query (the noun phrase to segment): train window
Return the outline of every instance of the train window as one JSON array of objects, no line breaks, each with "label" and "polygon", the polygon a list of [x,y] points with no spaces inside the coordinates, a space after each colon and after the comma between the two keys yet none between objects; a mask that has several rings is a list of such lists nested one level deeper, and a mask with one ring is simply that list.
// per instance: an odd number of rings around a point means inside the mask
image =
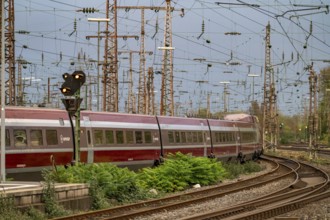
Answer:
[{"label": "train window", "polygon": [[133,131],[126,131],[126,143],[131,144],[135,143],[134,142],[134,140]]},{"label": "train window", "polygon": [[42,130],[38,130],[40,129],[36,130],[31,130],[30,132],[31,146],[35,147],[39,146],[42,146],[43,145]]},{"label": "train window", "polygon": [[7,128],[5,131],[5,143],[6,147],[9,147],[10,145],[10,138],[9,131]]},{"label": "train window", "polygon": [[26,147],[27,145],[27,140],[26,131],[21,129],[17,130],[14,130],[14,140],[15,144],[14,142],[15,147]]},{"label": "train window", "polygon": [[175,141],[176,143],[180,143],[180,134],[177,130],[177,132],[175,132]]},{"label": "train window", "polygon": [[181,139],[182,143],[186,143],[186,133],[185,132],[181,132]]},{"label": "train window", "polygon": [[142,131],[135,131],[135,140],[137,144],[142,144],[143,142],[143,140]]},{"label": "train window", "polygon": [[46,130],[46,137],[47,145],[58,145],[57,131],[55,130]]},{"label": "train window", "polygon": [[104,140],[103,134],[103,130],[94,130],[94,137],[95,143],[93,144],[98,145],[104,144],[103,143],[103,138]]},{"label": "train window", "polygon": [[187,132],[187,141],[188,143],[192,143],[192,133],[191,132]]},{"label": "train window", "polygon": [[174,132],[172,131],[168,131],[168,137],[169,143],[174,143],[174,133],[173,135]]},{"label": "train window", "polygon": [[202,132],[198,132],[198,142],[201,143],[203,142],[203,136]]},{"label": "train window", "polygon": [[124,142],[124,132],[122,131],[116,131],[116,136],[117,144],[123,144]]},{"label": "train window", "polygon": [[91,142],[91,135],[89,130],[88,129],[87,134],[88,143],[90,146]]},{"label": "train window", "polygon": [[150,131],[145,131],[144,133],[145,143],[152,143],[152,135]]},{"label": "train window", "polygon": [[197,136],[197,132],[193,132],[193,143],[197,143],[198,139]]},{"label": "train window", "polygon": [[105,133],[106,144],[114,144],[114,135],[112,130],[106,130]]}]

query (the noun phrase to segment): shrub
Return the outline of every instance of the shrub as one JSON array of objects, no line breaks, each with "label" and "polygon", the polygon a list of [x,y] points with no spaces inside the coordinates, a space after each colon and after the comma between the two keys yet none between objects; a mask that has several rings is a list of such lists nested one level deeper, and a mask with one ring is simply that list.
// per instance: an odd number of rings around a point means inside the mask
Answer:
[{"label": "shrub", "polygon": [[26,214],[23,213],[18,210],[15,206],[14,201],[14,197],[7,197],[1,194],[0,195],[0,219],[3,220],[42,220],[46,219],[40,212],[32,208],[29,209]]},{"label": "shrub", "polygon": [[184,190],[189,186],[198,183],[202,185],[206,185],[213,184],[221,180],[225,174],[225,170],[222,168],[221,163],[217,162],[215,159],[211,159],[202,157],[194,157],[188,154],[177,153],[175,154],[169,154],[167,158],[163,164],[155,168],[144,168],[139,175],[139,184],[145,188],[154,188],[160,191],[167,192],[171,192]]},{"label": "shrub", "polygon": [[225,177],[229,179],[233,179],[239,177],[240,174],[247,174],[255,172],[258,172],[262,170],[262,167],[258,164],[254,162],[250,161],[247,162],[243,164],[237,163],[226,163],[223,165],[226,171],[226,175]]},{"label": "shrub", "polygon": [[115,200],[119,202],[122,202],[134,200],[141,198],[144,198],[145,193],[141,191],[139,187],[136,182],[136,173],[125,168],[120,168],[112,164],[108,163],[96,163],[94,164],[79,164],[75,166],[68,167],[67,169],[60,167],[58,168],[57,172],[51,172],[47,173],[45,178],[52,179],[57,182],[70,183],[86,183],[90,184],[91,188],[90,192],[93,199],[93,205],[95,208],[100,207],[104,208],[107,204],[107,201],[102,197],[104,196],[108,199]]}]

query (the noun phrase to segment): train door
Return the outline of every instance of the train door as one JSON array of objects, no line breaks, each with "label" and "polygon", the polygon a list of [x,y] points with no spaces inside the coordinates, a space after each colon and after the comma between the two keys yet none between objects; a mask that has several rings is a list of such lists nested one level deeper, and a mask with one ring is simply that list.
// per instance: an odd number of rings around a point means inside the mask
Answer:
[{"label": "train door", "polygon": [[206,128],[203,122],[201,124],[201,128],[203,136],[203,140],[204,152],[204,157],[207,157],[210,152],[210,149],[207,149],[211,147],[210,140],[210,134],[208,128],[208,124]]},{"label": "train door", "polygon": [[[235,131],[236,135],[235,133],[236,138],[236,155],[238,155],[241,151],[241,133],[239,128],[238,126],[236,130],[235,128],[236,132]],[[236,125],[233,126],[236,127]]]},{"label": "train door", "polygon": [[87,163],[93,163],[94,159],[94,151],[93,149],[94,145],[92,135],[91,123],[88,116],[83,116],[84,123],[86,131],[86,141],[85,139],[87,146]]}]

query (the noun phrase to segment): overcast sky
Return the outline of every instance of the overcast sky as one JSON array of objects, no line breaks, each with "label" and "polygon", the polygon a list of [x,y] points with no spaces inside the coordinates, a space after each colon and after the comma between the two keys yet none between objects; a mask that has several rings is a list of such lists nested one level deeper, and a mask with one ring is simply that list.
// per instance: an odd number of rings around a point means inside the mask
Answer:
[{"label": "overcast sky", "polygon": [[[211,112],[223,111],[223,85],[220,81],[229,81],[229,110],[246,111],[252,99],[252,77],[248,77],[248,73],[260,75],[254,78],[254,98],[261,103],[263,98],[262,92],[265,57],[265,28],[269,21],[271,28],[271,61],[274,67],[278,97],[278,109],[285,114],[302,113],[308,92],[308,73],[305,68],[313,63],[314,70],[318,72],[329,65],[321,60],[330,60],[330,23],[328,7],[330,1],[296,1],[292,0],[264,1],[253,0],[249,1],[216,1],[189,1],[175,0],[170,3],[177,10],[172,12],[172,38],[174,50],[174,72],[175,102],[180,105],[179,114],[201,107],[206,108],[206,94],[211,93]],[[95,78],[97,73],[95,63],[87,63],[88,59],[97,60],[97,39],[86,40],[86,35],[97,35],[97,23],[87,22],[88,17],[106,17],[106,2],[99,0],[90,1],[82,0],[21,0],[15,2],[16,58],[21,57],[31,63],[23,72],[23,78],[32,79],[25,88],[31,103],[40,103],[43,99],[48,77],[52,77],[51,84],[62,83],[62,73],[81,68],[90,76]],[[161,71],[162,52],[156,49],[164,44],[164,11],[145,10],[145,51],[152,51],[153,55],[147,55],[146,67],[153,67],[155,72]],[[118,9],[118,35],[140,35],[141,25],[141,10],[128,10]],[[126,0],[117,2],[121,6],[165,6],[165,0]],[[123,53],[119,56],[119,81],[124,82],[128,80],[129,63],[127,54]],[[118,40],[118,51],[140,50],[140,41],[132,38]],[[124,104],[127,97],[128,83],[119,83],[120,112],[124,112]],[[133,56],[134,82],[138,82],[139,57],[137,53]],[[155,85],[157,101],[159,103],[161,75],[155,74]],[[76,11],[85,7],[94,8],[100,11],[95,13],[84,13]],[[92,84],[94,110],[96,102],[96,86]],[[80,59],[84,64],[78,64],[78,53],[84,54],[85,60]],[[104,42],[102,39],[100,47],[102,60],[104,50]],[[225,61],[240,63],[240,65],[224,65]],[[29,34],[18,34],[20,30],[29,31]],[[55,93],[59,93],[58,85],[53,87]],[[184,8],[185,14],[181,16],[180,8]],[[240,34],[234,35],[228,34],[234,32]],[[102,32],[105,24],[101,24]]]}]

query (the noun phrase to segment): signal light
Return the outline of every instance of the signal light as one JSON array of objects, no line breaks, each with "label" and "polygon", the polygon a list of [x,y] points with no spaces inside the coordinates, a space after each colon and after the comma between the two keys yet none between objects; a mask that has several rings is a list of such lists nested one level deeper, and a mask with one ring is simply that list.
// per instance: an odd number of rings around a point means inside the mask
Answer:
[{"label": "signal light", "polygon": [[72,74],[66,73],[65,72],[62,76],[64,80],[65,80],[60,89],[63,95],[66,96],[73,96],[79,89],[80,91],[80,87],[85,83],[86,79],[85,75],[83,71],[74,71]]}]

